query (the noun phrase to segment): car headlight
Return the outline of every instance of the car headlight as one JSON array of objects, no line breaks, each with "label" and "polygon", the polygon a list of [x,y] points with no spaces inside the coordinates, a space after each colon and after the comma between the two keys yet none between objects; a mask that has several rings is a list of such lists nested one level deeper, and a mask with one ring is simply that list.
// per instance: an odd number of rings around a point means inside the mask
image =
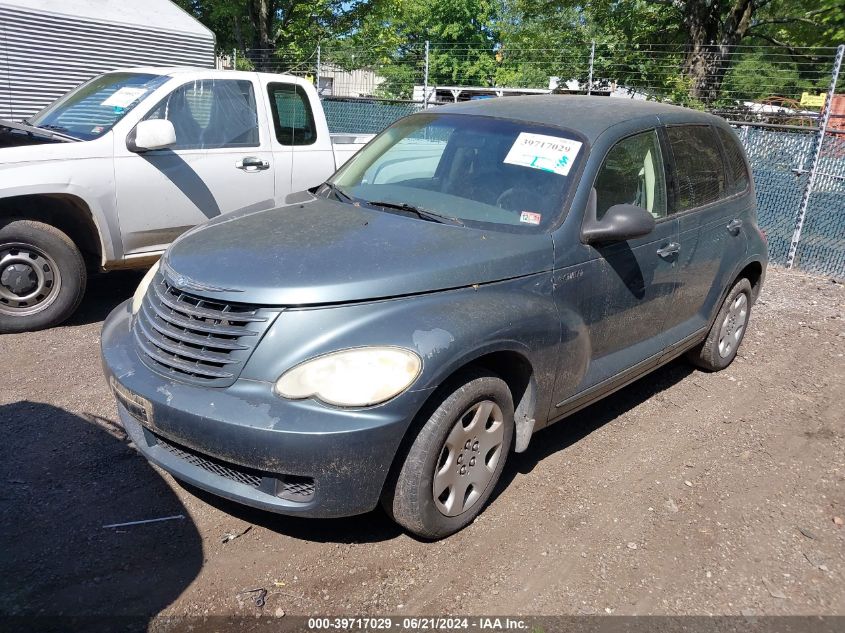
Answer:
[{"label": "car headlight", "polygon": [[144,276],[138,286],[132,298],[131,309],[133,315],[137,313],[140,309],[144,295],[145,295],[148,288],[159,269],[160,263],[159,259],[149,270]]},{"label": "car headlight", "polygon": [[301,399],[313,397],[329,404],[348,407],[363,407],[385,402],[407,389],[419,375],[422,363],[420,357],[412,351],[393,347],[370,347],[351,349],[335,352],[306,361],[287,371],[275,383],[275,393],[289,399]]}]

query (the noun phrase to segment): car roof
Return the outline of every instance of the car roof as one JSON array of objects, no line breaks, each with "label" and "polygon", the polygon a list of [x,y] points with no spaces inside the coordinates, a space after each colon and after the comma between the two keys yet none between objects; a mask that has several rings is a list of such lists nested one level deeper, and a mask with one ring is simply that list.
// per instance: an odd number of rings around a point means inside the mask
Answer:
[{"label": "car roof", "polygon": [[563,95],[531,95],[527,96],[493,98],[439,106],[434,112],[455,113],[511,119],[531,123],[569,128],[582,134],[591,142],[609,128],[617,124],[643,118],[652,119],[656,116],[672,123],[725,124],[719,117],[687,108],[650,101],[597,96]]}]

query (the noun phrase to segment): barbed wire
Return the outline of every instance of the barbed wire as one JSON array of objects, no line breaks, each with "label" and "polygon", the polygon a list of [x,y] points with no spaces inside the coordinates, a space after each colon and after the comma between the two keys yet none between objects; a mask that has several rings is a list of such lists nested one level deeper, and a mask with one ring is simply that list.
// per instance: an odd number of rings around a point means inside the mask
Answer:
[{"label": "barbed wire", "polygon": [[798,47],[785,51],[782,47],[762,45],[703,46],[693,51],[681,44],[574,42],[557,47],[513,47],[491,43],[451,42],[407,43],[390,51],[378,46],[349,47],[346,43],[330,42],[318,46],[306,54],[292,55],[284,51],[254,49],[241,54],[245,66],[269,72],[286,72],[311,79],[325,98],[355,98],[388,99],[432,104],[524,92],[551,92],[575,94],[599,94],[637,99],[658,100],[712,111],[735,120],[804,126],[816,124],[821,108],[820,96],[828,89],[836,47]]}]

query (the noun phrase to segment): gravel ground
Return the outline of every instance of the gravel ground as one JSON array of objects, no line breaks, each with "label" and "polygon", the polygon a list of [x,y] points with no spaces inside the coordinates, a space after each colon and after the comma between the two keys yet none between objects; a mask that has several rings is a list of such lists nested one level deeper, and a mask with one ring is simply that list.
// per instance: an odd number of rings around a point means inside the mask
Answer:
[{"label": "gravel ground", "polygon": [[[845,286],[828,279],[770,268],[763,296],[753,311],[749,332],[734,365],[719,374],[701,373],[678,361],[536,436],[527,453],[512,456],[497,494],[481,517],[467,529],[439,543],[423,543],[399,531],[380,511],[346,520],[296,520],[245,509],[183,486],[150,465],[127,444],[100,368],[98,341],[101,321],[110,309],[131,294],[139,275],[118,273],[93,280],[81,312],[69,324],[49,331],[0,337],[0,426],[6,434],[0,449],[0,517],[2,524],[0,614],[182,614],[444,614],[845,614],[845,529],[834,520],[845,515]],[[111,530],[102,525],[181,514],[185,518]],[[243,591],[261,587],[269,592],[262,612]],[[224,543],[225,534],[243,534]]]}]

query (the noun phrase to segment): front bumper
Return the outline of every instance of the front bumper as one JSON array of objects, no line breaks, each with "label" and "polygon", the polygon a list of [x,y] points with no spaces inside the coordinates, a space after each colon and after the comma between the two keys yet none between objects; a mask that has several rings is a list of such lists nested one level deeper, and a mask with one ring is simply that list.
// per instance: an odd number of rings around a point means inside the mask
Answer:
[{"label": "front bumper", "polygon": [[179,382],[156,373],[141,362],[130,331],[132,318],[128,301],[113,310],[104,324],[101,341],[104,372],[117,397],[120,420],[134,443],[145,457],[179,479],[226,498],[272,512],[317,517],[347,516],[371,511],[378,502],[389,468],[412,418],[426,396],[426,392],[408,392],[384,405],[364,410],[346,410],[325,406],[315,401],[287,401],[272,394],[272,383],[240,379],[227,388],[204,387]]}]

